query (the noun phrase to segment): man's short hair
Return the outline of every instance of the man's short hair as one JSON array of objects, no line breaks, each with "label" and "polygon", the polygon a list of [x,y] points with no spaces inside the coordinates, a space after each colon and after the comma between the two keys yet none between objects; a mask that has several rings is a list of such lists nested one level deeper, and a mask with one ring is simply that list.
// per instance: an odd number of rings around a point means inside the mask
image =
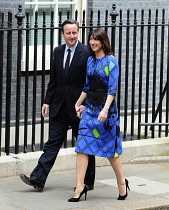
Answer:
[{"label": "man's short hair", "polygon": [[77,26],[78,32],[79,30],[79,25],[78,21],[72,19],[69,19],[65,20],[62,24],[62,34],[64,31],[64,29],[63,29],[66,24],[76,24]]}]

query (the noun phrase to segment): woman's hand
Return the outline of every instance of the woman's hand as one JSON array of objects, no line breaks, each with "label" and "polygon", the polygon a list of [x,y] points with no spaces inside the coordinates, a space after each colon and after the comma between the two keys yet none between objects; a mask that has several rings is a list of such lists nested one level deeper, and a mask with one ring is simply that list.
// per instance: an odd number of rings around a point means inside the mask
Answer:
[{"label": "woman's hand", "polygon": [[100,122],[104,122],[106,120],[108,112],[107,112],[103,110],[99,113],[97,121]]}]

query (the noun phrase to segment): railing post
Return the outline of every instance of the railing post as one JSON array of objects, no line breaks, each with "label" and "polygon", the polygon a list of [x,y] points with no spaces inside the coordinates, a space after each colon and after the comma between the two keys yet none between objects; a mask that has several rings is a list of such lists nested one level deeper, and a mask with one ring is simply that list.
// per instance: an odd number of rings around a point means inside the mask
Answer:
[{"label": "railing post", "polygon": [[[126,27],[126,40],[125,49],[126,47],[125,52],[125,76],[124,81],[125,86],[124,101],[124,127],[123,140],[127,140],[127,136],[128,120],[128,105],[129,85],[128,87],[129,81],[129,59],[130,43],[130,27]],[[130,24],[130,11],[128,8],[127,13],[127,26],[131,25]]]},{"label": "railing post", "polygon": [[[154,52],[153,57],[154,55],[153,62],[153,83],[152,100],[152,122],[154,123],[156,118],[155,113],[156,96],[156,90],[157,86],[156,88],[157,78],[157,50],[158,34],[158,9],[156,9],[155,25],[156,23],[154,30]],[[153,125],[152,128],[151,137],[154,138],[155,136],[155,128]]]},{"label": "railing post", "polygon": [[[90,17],[90,26],[93,26],[93,10],[91,10]],[[93,30],[93,29],[94,28],[90,27],[90,32]]]},{"label": "railing post", "polygon": [[[54,26],[54,11],[51,11],[51,23],[50,28],[51,26],[50,33],[50,70],[52,68],[53,58],[53,53],[54,39],[54,28],[53,30]],[[59,27],[61,27],[61,22],[59,22]],[[61,32],[59,35],[60,37]],[[60,31],[60,28],[59,29]]]},{"label": "railing post", "polygon": [[82,23],[82,42],[84,45],[85,41],[85,13],[86,15],[85,10],[83,10],[83,14]]},{"label": "railing post", "polygon": [[[43,23],[42,40],[42,75],[41,79],[42,77],[41,90],[41,108],[43,105],[45,94],[45,68],[46,52],[46,12],[43,11]],[[41,128],[40,145],[40,150],[43,150],[44,144],[44,118],[41,114]]]},{"label": "railing post", "polygon": [[35,149],[35,142],[36,126],[36,107],[37,101],[36,102],[37,97],[36,99],[37,95],[36,97],[37,91],[37,67],[38,51],[38,33],[39,31],[35,29],[38,29],[38,11],[35,11],[35,16],[34,29],[35,27],[34,34],[34,55],[33,72],[33,103],[32,120],[32,150],[34,153]]},{"label": "railing post", "polygon": [[108,28],[107,26],[106,28],[107,25],[108,26],[108,10],[105,11],[105,31],[107,32]]},{"label": "railing post", "polygon": [[100,26],[100,10],[98,10],[98,16],[97,25],[99,29]]},{"label": "railing post", "polygon": [[139,90],[138,88],[139,93],[137,94],[139,94],[138,107],[138,139],[142,138],[141,137],[141,127],[139,126],[141,122],[142,108],[142,98],[143,92],[142,94],[143,88],[143,64],[144,60],[143,62],[144,55],[143,57],[144,51],[144,47],[143,49],[144,43],[144,11],[142,8],[141,13],[141,20],[140,37],[140,56],[139,61],[140,59],[139,66]]},{"label": "railing post", "polygon": [[[12,30],[8,30],[7,33],[7,57],[6,74],[6,108],[5,125],[5,151],[6,155],[9,155],[10,141],[10,130],[11,112],[11,86],[12,68]],[[8,12],[8,29],[11,29],[12,27],[12,13],[10,12]]]},{"label": "railing post", "polygon": [[[30,30],[26,30],[26,54],[25,71],[25,93],[24,110],[24,151],[22,152],[27,153],[27,145],[28,129],[28,100],[29,96],[28,98],[29,78],[29,51],[30,35],[29,37],[30,33]],[[29,17],[29,13],[27,10],[26,15],[26,29],[30,28]]]},{"label": "railing post", "polygon": [[[2,101],[3,93],[2,95],[3,91],[3,73],[4,69],[3,65],[4,55],[4,31],[2,31],[4,30],[0,31],[0,47],[1,45],[0,50],[0,157],[1,155],[1,142],[2,134],[1,136],[2,132]],[[4,14],[3,12],[1,13],[0,11],[0,17],[1,21],[0,28],[3,29],[4,25]]]},{"label": "railing post", "polygon": [[118,116],[120,116],[121,99],[120,95],[121,97],[121,74],[122,58],[122,48],[123,44],[121,43],[123,43],[122,34],[123,30],[122,27],[123,23],[122,18],[122,11],[120,8],[119,15],[119,27],[120,25],[119,29],[118,34],[119,32],[118,39],[119,40],[118,47],[118,58],[119,72],[118,87],[117,103],[118,109]]},{"label": "railing post", "polygon": [[[21,63],[22,45],[22,30],[18,30],[18,36],[17,53],[17,76],[16,99],[16,119],[15,136],[15,154],[18,154],[19,152],[19,136],[20,112],[20,101],[21,83]],[[19,11],[15,16],[17,19],[17,24],[18,24],[17,28],[21,29],[22,27],[23,22],[23,18],[25,17],[22,12],[22,5],[19,5],[18,9]]]},{"label": "railing post", "polygon": [[116,18],[118,15],[117,11],[116,10],[116,6],[114,3],[112,6],[112,12],[110,13],[111,19],[112,30],[111,35],[111,45],[113,53],[115,53],[115,30],[116,22]]},{"label": "railing post", "polygon": [[[62,35],[62,29],[61,31],[62,27],[62,11],[59,11],[59,41],[58,39],[59,43],[58,41],[59,45],[61,45]],[[52,52],[53,54],[53,49]],[[52,14],[51,13],[51,15],[52,15]],[[52,27],[52,26],[51,25],[51,27]],[[52,57],[53,57],[53,56],[52,55]]]}]

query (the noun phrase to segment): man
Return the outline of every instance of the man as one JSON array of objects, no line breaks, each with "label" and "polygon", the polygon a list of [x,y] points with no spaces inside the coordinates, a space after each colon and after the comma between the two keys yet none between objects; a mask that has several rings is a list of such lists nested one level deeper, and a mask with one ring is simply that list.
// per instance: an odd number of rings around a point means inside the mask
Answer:
[{"label": "man", "polygon": [[[69,128],[70,125],[75,135],[77,138],[78,131],[79,119],[76,115],[75,108],[75,104],[80,95],[85,82],[86,72],[86,65],[89,54],[87,47],[78,41],[79,23],[74,20],[65,20],[62,25],[62,35],[65,40],[66,44],[59,46],[54,49],[54,55],[53,66],[52,66],[50,79],[46,93],[46,95],[42,109],[42,116],[44,117],[48,116],[48,110],[50,104],[50,121],[49,136],[49,140],[45,143],[43,153],[40,157],[37,165],[34,169],[29,177],[23,174],[19,175],[23,182],[34,187],[37,191],[42,191],[43,189],[48,175],[55,162],[57,156]],[[85,183],[87,186],[88,190],[92,190],[94,185],[95,173],[95,160],[94,156],[89,156],[89,164],[88,168],[86,172]]]}]

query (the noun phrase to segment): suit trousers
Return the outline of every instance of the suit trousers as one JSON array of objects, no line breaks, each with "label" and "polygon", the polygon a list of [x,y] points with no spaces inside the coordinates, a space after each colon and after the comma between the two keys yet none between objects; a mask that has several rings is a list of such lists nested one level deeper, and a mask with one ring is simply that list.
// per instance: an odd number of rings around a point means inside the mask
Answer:
[{"label": "suit trousers", "polygon": [[[77,119],[76,121],[71,119],[70,118],[66,111],[67,110],[65,106],[62,106],[62,107],[57,116],[55,117],[51,117],[50,119],[49,134],[49,140],[45,143],[42,155],[40,157],[37,165],[32,172],[30,176],[36,176],[38,180],[43,181],[41,182],[45,183],[49,173],[53,166],[57,157],[59,151],[63,144],[65,138],[67,134],[67,131],[70,125],[75,136],[76,138],[78,133],[79,120]],[[95,175],[95,157],[93,156],[89,156],[88,168],[87,169],[85,179],[85,184],[90,185],[94,185]]]}]

